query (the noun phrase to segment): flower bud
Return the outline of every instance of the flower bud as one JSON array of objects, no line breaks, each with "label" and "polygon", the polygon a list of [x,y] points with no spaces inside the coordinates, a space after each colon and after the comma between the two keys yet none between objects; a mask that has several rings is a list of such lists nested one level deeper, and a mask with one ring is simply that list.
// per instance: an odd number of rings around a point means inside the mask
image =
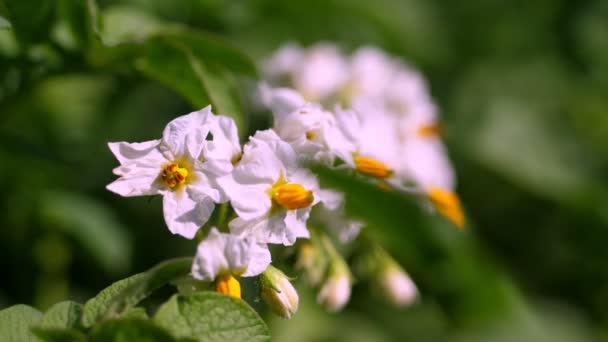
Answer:
[{"label": "flower bud", "polygon": [[330,271],[327,279],[323,285],[317,297],[317,302],[325,307],[329,312],[336,312],[341,310],[349,301],[351,293],[351,276],[347,266],[342,259],[333,259],[330,267]]},{"label": "flower bud", "polygon": [[299,301],[299,297],[296,291],[286,275],[278,269],[270,265],[260,276],[261,286],[261,297],[271,309],[274,313],[283,318],[289,319],[294,315],[298,308]]},{"label": "flower bud", "polygon": [[401,268],[396,265],[390,265],[380,272],[377,279],[379,288],[382,294],[388,301],[397,306],[402,307],[410,305],[415,301],[418,295],[418,291],[416,286],[412,280]]},{"label": "flower bud", "polygon": [[[308,285],[315,287],[319,285],[327,268],[327,258],[319,248],[315,244],[308,241],[304,241],[299,245],[296,264],[296,269],[304,271],[302,272],[303,278]],[[311,236],[311,240],[315,237]]]}]

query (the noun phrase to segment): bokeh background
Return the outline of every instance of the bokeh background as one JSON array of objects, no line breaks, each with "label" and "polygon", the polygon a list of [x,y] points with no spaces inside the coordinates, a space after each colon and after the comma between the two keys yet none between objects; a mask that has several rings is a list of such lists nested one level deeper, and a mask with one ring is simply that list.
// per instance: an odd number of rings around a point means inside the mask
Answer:
[{"label": "bokeh background", "polygon": [[[425,75],[443,116],[446,142],[458,175],[458,191],[468,214],[468,233],[489,270],[453,263],[443,285],[449,288],[452,280],[472,274],[481,297],[439,298],[421,282],[421,300],[411,308],[396,309],[382,301],[366,283],[357,283],[350,305],[340,314],[329,315],[314,303],[314,292],[300,285],[301,307],[295,319],[286,322],[267,315],[276,341],[387,341],[518,340],[519,331],[545,325],[552,334],[547,340],[590,341],[608,338],[608,16],[608,2],[563,0],[505,1],[376,0],[240,1],[202,0],[98,0],[104,41],[115,49],[105,49],[92,39],[93,26],[84,1],[64,0],[51,2],[7,1],[10,15],[28,19],[26,27],[0,28],[0,309],[21,302],[43,309],[65,298],[83,302],[113,281],[146,269],[167,258],[194,254],[194,243],[173,237],[164,226],[159,198],[121,198],[105,190],[116,162],[105,145],[109,141],[143,141],[157,137],[168,120],[202,106],[214,94],[193,95],[185,80],[192,71],[180,69],[183,61],[137,44],[170,22],[206,32],[258,62],[288,40],[308,46],[320,41],[335,42],[347,52],[363,45],[375,45],[415,66]],[[248,93],[256,78],[229,64],[206,85],[221,92],[214,100],[246,115],[240,126],[244,136],[269,124],[269,116],[254,111]],[[487,281],[483,272],[500,273],[510,291],[518,294],[511,304],[522,307],[515,322],[501,315],[502,305],[481,294],[496,281]],[[484,310],[465,310],[466,317],[446,310],[445,300],[458,307],[468,300],[483,300]],[[414,266],[413,276],[435,274],[438,269],[421,261]],[[147,58],[135,58],[118,44],[127,41]],[[163,67],[149,67],[154,60]]]}]

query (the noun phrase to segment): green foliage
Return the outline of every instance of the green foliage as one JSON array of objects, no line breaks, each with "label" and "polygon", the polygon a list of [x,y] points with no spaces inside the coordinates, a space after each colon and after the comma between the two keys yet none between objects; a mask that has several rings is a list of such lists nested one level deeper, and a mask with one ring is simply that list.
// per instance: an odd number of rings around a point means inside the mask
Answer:
[{"label": "green foliage", "polygon": [[115,283],[103,290],[94,298],[85,303],[82,323],[85,327],[89,327],[101,319],[110,318],[123,313],[129,314],[128,310],[134,306],[157,289],[176,279],[180,278],[189,273],[192,260],[191,258],[179,258],[165,261],[145,273],[141,273],[122,280]]},{"label": "green foliage", "polygon": [[189,338],[201,341],[268,341],[270,337],[266,325],[254,310],[241,300],[216,293],[206,292],[201,292],[188,295],[176,295],[160,307],[154,318],[157,323],[169,331],[175,336],[182,338]]},{"label": "green foliage", "polygon": [[43,195],[41,201],[41,216],[47,221],[51,222],[55,227],[76,238],[109,273],[123,273],[129,266],[131,248],[127,231],[119,222],[107,206],[93,199],[78,194],[51,192]]},{"label": "green foliage", "polygon": [[[22,44],[29,44],[43,40],[47,37],[48,33],[47,28],[51,20],[55,2],[51,1],[21,0],[4,0],[5,9],[2,12],[7,12],[12,27]],[[3,18],[5,13],[0,13]]]},{"label": "green foliage", "polygon": [[124,319],[122,320],[112,320],[105,322],[94,328],[91,334],[90,339],[91,342],[103,342],[107,341],[122,342],[136,341],[149,342],[171,342],[176,341],[172,336],[163,329],[157,326],[151,321],[132,319]]},{"label": "green foliage", "polygon": [[90,327],[99,320],[102,319],[111,306],[121,297],[124,291],[132,285],[136,284],[146,277],[144,273],[140,273],[114,283],[103,290],[96,296],[85,303],[82,318],[82,325],[86,327]]},{"label": "green foliage", "polygon": [[16,305],[0,311],[0,330],[3,341],[18,341],[29,342],[27,341],[37,342],[38,340],[30,330],[30,327],[40,322],[42,315],[38,310],[26,305]]},{"label": "green foliage", "polygon": [[32,331],[39,339],[45,342],[83,342],[87,341],[86,334],[74,329],[48,328],[33,327]]},{"label": "green foliage", "polygon": [[78,303],[70,301],[64,301],[54,305],[45,312],[40,323],[40,328],[76,328],[80,327],[80,322],[83,311],[83,306]]}]

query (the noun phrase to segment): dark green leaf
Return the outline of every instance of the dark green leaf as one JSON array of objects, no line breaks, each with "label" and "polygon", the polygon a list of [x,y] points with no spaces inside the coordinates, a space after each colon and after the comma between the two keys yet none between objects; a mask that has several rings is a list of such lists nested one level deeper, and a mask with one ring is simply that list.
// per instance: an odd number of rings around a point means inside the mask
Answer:
[{"label": "dark green leaf", "polygon": [[144,273],[140,273],[114,283],[100,292],[99,294],[85,303],[83,312],[82,321],[83,326],[90,327],[103,317],[111,304],[131,285],[141,281],[144,277]]},{"label": "dark green leaf", "polygon": [[33,333],[39,338],[43,341],[48,342],[83,342],[87,341],[86,336],[81,332],[75,329],[47,328],[37,327],[32,329]]},{"label": "dark green leaf", "polygon": [[10,21],[8,20],[9,16],[9,14],[5,4],[3,0],[0,0],[0,29],[9,28],[11,27]]},{"label": "dark green leaf", "polygon": [[128,231],[117,219],[105,204],[91,198],[74,193],[62,192],[49,192],[44,195],[41,201],[41,215],[54,225],[77,239],[98,261],[109,273],[123,273],[129,267],[131,252]]},{"label": "dark green leaf", "polygon": [[197,57],[189,47],[163,38],[154,38],[147,42],[145,52],[141,57],[136,60],[135,66],[144,75],[154,80],[159,81],[183,96],[197,109],[211,104],[215,113],[230,116],[235,120],[239,128],[244,132],[245,121],[232,75],[221,65],[210,66],[204,63],[202,59]]},{"label": "dark green leaf", "polygon": [[165,285],[173,280],[187,275],[190,271],[192,262],[192,258],[179,258],[163,262],[146,272],[138,274],[115,283],[104,290],[94,298],[88,301],[85,305],[82,323],[85,327],[89,327],[100,319],[109,318],[125,313],[150,294],[155,290]]},{"label": "dark green leaf", "polygon": [[176,295],[160,307],[154,319],[160,325],[179,338],[188,338],[200,341],[266,341],[270,339],[268,328],[256,312],[248,305],[244,301],[213,292],[200,292],[189,295]]},{"label": "dark green leaf", "polygon": [[103,323],[93,329],[90,338],[90,342],[107,342],[111,341],[120,342],[130,342],[134,341],[143,342],[169,342],[176,341],[167,331],[155,325],[153,321],[134,319],[126,319],[122,320],[111,320]]},{"label": "dark green leaf", "polygon": [[16,341],[23,342],[32,341],[34,342],[39,341],[33,334],[31,331],[31,327],[37,325],[42,318],[42,313],[32,307],[25,305],[16,305],[0,311],[0,335],[3,341]]},{"label": "dark green leaf", "polygon": [[467,231],[468,227],[461,231],[448,224],[444,220],[423,211],[423,207],[410,196],[394,191],[386,191],[364,179],[346,174],[342,171],[333,170],[323,167],[313,167],[314,172],[319,176],[322,185],[345,192],[346,210],[355,217],[362,218],[368,225],[363,232],[379,242],[405,263],[405,267],[422,286],[435,297],[456,320],[466,321],[470,319],[479,319],[478,315],[482,315],[487,320],[502,319],[525,308],[520,295],[508,277],[491,260]]},{"label": "dark green leaf", "polygon": [[160,39],[154,39],[145,45],[142,55],[135,62],[136,69],[149,78],[159,82],[177,92],[190,102],[194,108],[203,108],[211,103],[207,90],[200,76],[196,74],[193,69],[192,64],[194,60],[192,56],[182,49],[177,48]]},{"label": "dark green leaf", "polygon": [[23,43],[27,44],[43,40],[48,34],[50,26],[51,17],[53,13],[54,1],[20,0],[3,0],[9,15],[8,18],[19,40]]},{"label": "dark green leaf", "polygon": [[70,301],[64,301],[54,305],[45,312],[41,322],[40,327],[45,328],[76,328],[80,325],[80,321],[84,307],[78,303]]}]

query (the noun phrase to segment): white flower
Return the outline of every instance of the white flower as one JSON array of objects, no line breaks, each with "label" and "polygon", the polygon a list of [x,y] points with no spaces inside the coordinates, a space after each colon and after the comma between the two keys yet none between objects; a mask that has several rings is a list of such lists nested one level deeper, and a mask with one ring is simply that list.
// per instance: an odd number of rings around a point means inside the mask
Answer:
[{"label": "white flower", "polygon": [[298,308],[299,302],[299,296],[295,289],[283,272],[282,272],[271,265],[260,275],[261,295],[262,298],[272,310],[276,314],[285,319],[289,319],[294,315]]},{"label": "white flower", "polygon": [[351,293],[351,282],[349,277],[347,274],[337,273],[329,277],[323,285],[317,297],[317,302],[325,307],[329,312],[336,312],[341,310],[349,301]]},{"label": "white flower", "polygon": [[264,63],[263,68],[265,75],[272,80],[280,82],[287,80],[296,89],[309,101],[321,102],[338,93],[348,80],[348,61],[334,44],[321,43],[307,49],[302,49],[293,44],[289,44],[279,50]]},{"label": "white flower", "polygon": [[225,274],[248,277],[257,275],[261,273],[267,268],[270,263],[271,259],[270,253],[266,246],[257,242],[253,237],[241,237],[226,233],[220,233],[214,226],[206,238],[198,245],[197,252],[193,262],[192,271],[193,277],[200,280],[211,281],[215,280],[219,276]]},{"label": "white flower", "polygon": [[398,267],[392,266],[384,269],[379,275],[377,280],[382,294],[387,300],[397,306],[406,306],[412,304],[416,299],[418,295],[418,291],[416,286],[410,277]]},{"label": "white flower", "polygon": [[190,239],[194,237],[197,231],[209,218],[214,208],[214,204],[228,200],[218,189],[216,182],[217,177],[227,174],[233,169],[231,160],[234,149],[234,137],[230,133],[230,119],[216,117],[209,106],[201,110],[179,117],[170,122],[165,128],[161,139],[138,143],[117,142],[107,144],[121,165],[113,171],[119,178],[107,186],[107,189],[125,197],[151,195],[159,194],[163,196],[163,210],[165,221],[170,231]]},{"label": "white flower", "polygon": [[257,132],[244,147],[244,152],[241,160],[232,173],[217,180],[225,190],[238,217],[230,222],[231,233],[240,234],[251,234],[260,242],[277,244],[292,245],[297,238],[309,236],[306,224],[312,206],[321,201],[326,201],[330,203],[335,200],[331,195],[318,189],[318,183],[316,177],[306,170],[299,167],[296,154],[289,144],[283,141],[271,130]]},{"label": "white flower", "polygon": [[323,109],[320,105],[306,102],[302,96],[293,89],[285,88],[271,88],[261,84],[260,91],[264,104],[272,110],[274,117],[274,130],[280,138],[291,145],[298,155],[305,159],[318,161],[332,166],[336,157],[352,165],[352,156],[350,152],[355,148],[343,134],[339,127],[335,116],[330,112]]},{"label": "white flower", "polygon": [[352,219],[347,216],[344,210],[343,206],[331,209],[324,206],[317,206],[316,210],[313,216],[315,220],[334,234],[342,243],[347,243],[353,241],[359,234],[361,230],[365,225],[364,222]]}]

